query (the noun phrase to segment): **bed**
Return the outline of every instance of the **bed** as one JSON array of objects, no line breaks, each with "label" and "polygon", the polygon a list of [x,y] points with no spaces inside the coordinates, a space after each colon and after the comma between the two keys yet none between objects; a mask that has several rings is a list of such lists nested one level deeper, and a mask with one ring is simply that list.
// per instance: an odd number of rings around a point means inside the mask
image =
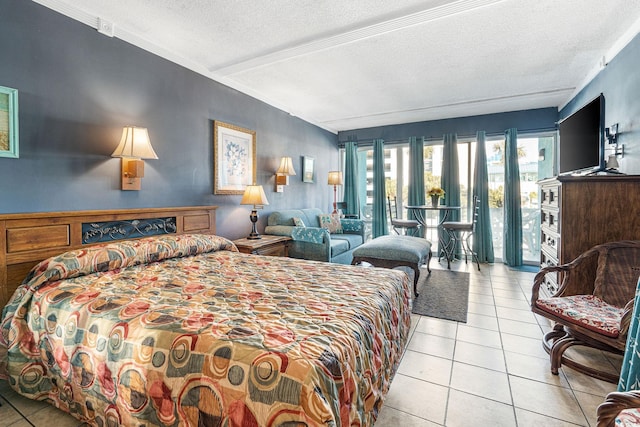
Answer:
[{"label": "bed", "polygon": [[[408,276],[400,271],[336,265],[328,263],[240,254],[232,242],[215,234],[215,211],[199,208],[195,215],[208,215],[210,221],[196,220],[197,226],[185,231],[183,218],[174,227],[160,226],[158,235],[103,241],[68,245],[70,250],[43,260],[33,267],[3,310],[0,339],[0,373],[20,395],[46,401],[92,425],[202,425],[254,426],[307,425],[373,426],[406,344],[410,323],[410,285]],[[114,213],[107,216],[118,221],[156,214],[147,212]],[[3,222],[0,215],[0,226],[14,231],[16,223]],[[107,233],[93,233],[101,238]]]}]

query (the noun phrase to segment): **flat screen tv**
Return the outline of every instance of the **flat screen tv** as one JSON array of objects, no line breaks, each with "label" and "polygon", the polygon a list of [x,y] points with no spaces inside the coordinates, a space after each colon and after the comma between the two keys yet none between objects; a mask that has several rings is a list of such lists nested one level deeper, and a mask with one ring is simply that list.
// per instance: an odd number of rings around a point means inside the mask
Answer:
[{"label": "flat screen tv", "polygon": [[558,174],[583,174],[605,170],[604,151],[604,95],[600,95],[569,116],[559,122],[558,163]]}]

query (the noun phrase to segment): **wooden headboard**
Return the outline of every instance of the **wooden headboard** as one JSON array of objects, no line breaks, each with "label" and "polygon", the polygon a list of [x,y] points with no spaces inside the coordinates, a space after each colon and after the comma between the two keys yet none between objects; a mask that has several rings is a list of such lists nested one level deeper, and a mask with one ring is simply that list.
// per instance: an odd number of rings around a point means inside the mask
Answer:
[{"label": "wooden headboard", "polygon": [[71,250],[92,245],[125,239],[146,237],[150,235],[196,233],[215,234],[215,206],[156,208],[30,213],[0,215],[0,307],[3,307],[33,266],[47,258]]}]

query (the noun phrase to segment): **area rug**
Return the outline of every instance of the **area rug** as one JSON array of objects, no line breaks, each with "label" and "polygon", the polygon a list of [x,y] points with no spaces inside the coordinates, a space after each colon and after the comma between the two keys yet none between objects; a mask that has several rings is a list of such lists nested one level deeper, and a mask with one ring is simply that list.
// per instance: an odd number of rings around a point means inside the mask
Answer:
[{"label": "area rug", "polygon": [[430,274],[424,269],[422,269],[418,283],[418,288],[419,296],[413,300],[412,312],[416,314],[467,323],[467,319],[469,280],[469,273],[444,270],[432,270]]}]

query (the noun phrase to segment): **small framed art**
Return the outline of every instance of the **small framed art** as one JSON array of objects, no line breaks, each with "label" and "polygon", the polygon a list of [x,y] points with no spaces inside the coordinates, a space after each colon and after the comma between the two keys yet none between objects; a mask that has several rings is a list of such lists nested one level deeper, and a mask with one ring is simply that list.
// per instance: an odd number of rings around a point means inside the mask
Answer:
[{"label": "small framed art", "polygon": [[314,179],[315,159],[314,157],[307,156],[303,156],[303,182],[308,183],[314,183]]},{"label": "small framed art", "polygon": [[0,86],[0,157],[19,158],[18,120],[18,90],[6,87]]},{"label": "small framed art", "polygon": [[214,121],[214,194],[243,194],[246,186],[255,184],[256,176],[256,132],[233,125],[218,121]]}]

